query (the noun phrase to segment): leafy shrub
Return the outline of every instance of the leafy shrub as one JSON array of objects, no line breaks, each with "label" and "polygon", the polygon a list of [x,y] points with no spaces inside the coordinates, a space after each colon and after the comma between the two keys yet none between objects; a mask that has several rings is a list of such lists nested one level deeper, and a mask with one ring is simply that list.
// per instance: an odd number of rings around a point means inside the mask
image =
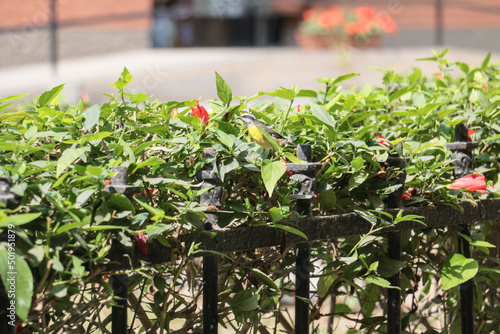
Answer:
[{"label": "leafy shrub", "polygon": [[[164,265],[149,265],[145,259],[144,235],[165,245],[174,246],[179,234],[201,231],[207,208],[199,205],[200,183],[195,176],[208,164],[202,157],[203,148],[214,147],[217,156],[211,162],[224,188],[218,223],[223,227],[268,224],[297,216],[293,201],[288,198],[294,187],[282,159],[297,161],[292,147],[280,147],[274,156],[247,139],[246,128],[236,121],[236,116],[248,111],[293,141],[313,145],[313,161],[322,162],[313,208],[313,215],[341,214],[355,211],[370,218],[371,210],[384,210],[386,197],[395,189],[388,180],[395,171],[382,165],[397,144],[402,141],[408,159],[404,206],[451,205],[460,208],[460,201],[496,197],[499,171],[500,127],[495,123],[500,112],[498,95],[500,76],[497,65],[489,65],[490,55],[476,69],[462,62],[450,63],[445,58],[446,50],[424,60],[436,62],[439,73],[426,78],[418,68],[405,76],[385,68],[382,87],[365,86],[360,89],[345,90],[339,85],[357,74],[318,79],[321,89],[282,88],[248,97],[233,97],[230,87],[217,73],[216,78],[219,99],[208,100],[204,106],[196,100],[161,103],[144,93],[124,91],[133,78],[126,68],[113,86],[117,91],[106,104],[94,105],[63,103],[62,84],[34,99],[33,104],[16,103],[17,95],[0,99],[0,175],[11,177],[18,207],[0,210],[0,227],[5,234],[10,223],[15,226],[18,271],[24,267],[17,289],[17,315],[26,332],[57,333],[74,329],[105,333],[110,321],[109,308],[115,303],[108,277],[109,253],[114,239],[140,258],[141,266],[125,272],[130,276],[130,306],[134,314],[132,327],[148,330],[180,328],[185,332],[195,331],[201,324],[199,260],[184,256]],[[457,309],[458,288],[441,289],[442,272],[456,260],[458,228],[409,231],[403,234],[403,262],[387,259],[384,240],[373,235],[349,237],[311,245],[317,294],[311,305],[313,321],[330,312],[330,322],[345,317],[366,331],[385,332],[385,321],[378,308],[386,303],[382,292],[387,278],[401,269],[403,298],[410,302],[403,310],[404,327],[411,332],[437,329],[451,333],[459,322],[450,312]],[[225,255],[220,262],[220,319],[224,326],[244,332],[260,326],[292,328],[286,314],[286,296],[293,294],[293,253],[290,246]],[[484,331],[498,331],[498,258],[489,253],[498,231],[494,221],[473,225],[474,262],[478,264],[476,303],[476,316]],[[489,186],[485,194],[447,188],[454,181],[446,143],[453,141],[454,126],[465,122],[479,144],[473,168],[485,176]],[[104,191],[113,175],[113,166],[127,166],[129,184],[141,188],[133,197]],[[0,273],[6,286],[6,265],[1,264]],[[320,310],[327,300],[332,301],[330,311]],[[7,254],[7,243],[2,243],[0,253]],[[125,254],[125,262],[134,260]]]}]

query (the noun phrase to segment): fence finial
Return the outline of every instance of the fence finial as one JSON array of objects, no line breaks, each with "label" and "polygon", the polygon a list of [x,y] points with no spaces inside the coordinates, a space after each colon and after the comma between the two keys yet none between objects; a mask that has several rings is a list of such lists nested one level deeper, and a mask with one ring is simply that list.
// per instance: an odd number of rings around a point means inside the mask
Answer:
[{"label": "fence finial", "polygon": [[12,209],[17,205],[14,194],[11,193],[10,189],[12,186],[12,182],[10,178],[9,177],[1,176],[0,179],[0,203],[5,204],[7,208]]},{"label": "fence finial", "polygon": [[[222,188],[222,182],[213,170],[213,163],[211,161],[205,165],[205,169],[199,172],[197,176],[202,182],[201,189],[212,188],[204,193],[200,196],[200,205],[210,207],[215,211],[221,206]],[[205,230],[220,229],[218,222],[218,215],[214,212],[206,212],[207,218],[204,227]],[[215,159],[216,155],[216,150],[210,147],[203,150],[203,159],[207,160],[210,159]]]},{"label": "fence finial", "polygon": [[472,150],[478,146],[478,142],[473,141],[469,141],[468,127],[463,122],[455,126],[455,142],[446,144],[446,148],[452,151],[451,157],[453,161],[451,162],[452,166],[456,168],[453,170],[454,176],[457,179],[473,173],[473,162],[474,158],[472,152]]}]

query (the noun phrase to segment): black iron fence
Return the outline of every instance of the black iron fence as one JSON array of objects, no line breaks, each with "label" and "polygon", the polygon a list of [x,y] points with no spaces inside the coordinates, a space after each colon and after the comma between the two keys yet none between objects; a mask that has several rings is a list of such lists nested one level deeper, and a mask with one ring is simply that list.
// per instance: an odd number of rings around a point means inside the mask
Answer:
[{"label": "black iron fence", "polygon": [[[204,227],[206,232],[180,235],[177,243],[185,245],[180,251],[178,245],[167,247],[156,241],[150,241],[147,259],[150,264],[165,264],[172,261],[172,254],[180,252],[185,256],[193,243],[198,243],[200,251],[191,256],[203,256],[202,292],[203,296],[203,334],[218,333],[218,254],[247,251],[266,247],[279,246],[284,243],[296,246],[295,277],[295,333],[309,333],[310,307],[306,300],[310,299],[310,243],[355,235],[363,235],[372,231],[373,225],[356,213],[310,217],[310,210],[315,188],[315,173],[322,164],[311,162],[311,147],[307,145],[298,145],[297,157],[305,162],[301,164],[288,163],[287,168],[294,173],[292,177],[298,181],[297,188],[291,196],[297,203],[297,211],[307,218],[295,219],[288,222],[307,236],[307,242],[302,237],[268,226],[249,226],[230,229],[220,229],[217,224],[218,218],[216,207],[220,206],[220,197],[222,193],[222,184],[208,164],[197,176],[209,190],[202,195],[200,204],[215,209],[208,212]],[[393,216],[402,215],[420,216],[419,221],[406,220],[381,229],[379,235],[387,237],[388,257],[394,260],[401,260],[401,232],[414,229],[434,229],[459,225],[462,231],[459,242],[462,255],[471,258],[469,239],[471,225],[477,222],[500,219],[500,198],[460,203],[460,210],[450,206],[434,206],[403,208],[402,201],[407,159],[402,156],[402,145],[395,154],[389,156],[385,164],[400,171],[393,179],[393,185],[403,185],[387,197],[387,213]],[[456,178],[472,173],[473,149],[478,143],[468,141],[466,126],[460,123],[455,130],[456,141],[447,145],[452,155]],[[117,274],[112,276],[111,283],[116,304],[112,309],[112,334],[129,334],[127,318],[128,274]],[[475,334],[474,315],[474,280],[470,279],[460,285],[460,314],[462,334]],[[387,333],[394,334],[401,332],[401,307],[402,301],[400,289],[387,289]],[[106,270],[115,272],[131,269],[130,263],[136,269],[141,266],[138,258],[130,255],[125,247],[116,241],[109,254],[111,262]],[[111,185],[106,187],[106,191],[132,195],[141,189],[137,186],[127,185],[127,167],[115,167]],[[0,183],[0,203],[12,204],[13,199],[8,178],[1,178]],[[14,333],[14,328],[8,325],[6,316],[0,319],[0,328],[4,334]],[[5,294],[0,294],[0,309],[6,310],[10,302]],[[389,279],[392,287],[400,287],[400,272]],[[204,159],[213,159],[215,151],[209,148],[204,151]],[[388,215],[380,215],[382,223]]]}]

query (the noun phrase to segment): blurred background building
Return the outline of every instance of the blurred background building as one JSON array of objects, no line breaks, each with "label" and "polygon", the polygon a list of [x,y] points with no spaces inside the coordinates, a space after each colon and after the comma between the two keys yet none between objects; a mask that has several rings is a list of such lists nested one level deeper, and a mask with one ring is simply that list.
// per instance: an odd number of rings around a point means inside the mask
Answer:
[{"label": "blurred background building", "polygon": [[[415,60],[431,56],[431,49],[441,50],[450,47],[447,60],[468,62],[471,66],[479,65],[489,51],[493,51],[492,61],[500,60],[496,53],[500,50],[500,1],[496,0],[0,0],[0,96],[29,93],[25,100],[32,99],[42,92],[62,83],[66,84],[63,92],[68,101],[89,100],[93,103],[104,102],[109,98],[102,93],[114,94],[109,84],[115,81],[125,66],[133,74],[134,80],[128,88],[144,92],[162,101],[179,101],[198,98],[207,99],[216,97],[215,70],[229,83],[235,96],[250,96],[260,91],[270,91],[282,86],[298,85],[302,88],[317,89],[316,77],[334,77],[353,72],[361,74],[345,82],[346,86],[379,85],[383,73],[373,68],[392,68],[397,64],[397,72],[406,73],[419,66],[425,74],[434,75],[438,69],[434,63]],[[326,47],[311,51],[306,44],[317,39],[303,39],[305,17],[311,18],[312,11],[314,19],[313,33],[324,25],[336,31],[338,22],[342,22],[343,39],[328,37]],[[346,30],[348,22],[352,33],[367,28],[392,32],[371,40],[354,41]],[[352,15],[371,19],[362,26],[352,25]],[[384,22],[386,27],[372,28]]]},{"label": "blurred background building", "polygon": [[383,39],[382,46],[412,46],[440,44],[486,50],[500,50],[500,2],[496,0],[290,0],[41,0],[1,0],[0,8],[0,68],[26,64],[108,53],[126,50],[172,47],[243,46],[289,46],[295,44],[294,34],[305,10],[317,5],[335,5],[346,8],[355,6],[368,5],[391,16],[399,27],[397,33]]}]

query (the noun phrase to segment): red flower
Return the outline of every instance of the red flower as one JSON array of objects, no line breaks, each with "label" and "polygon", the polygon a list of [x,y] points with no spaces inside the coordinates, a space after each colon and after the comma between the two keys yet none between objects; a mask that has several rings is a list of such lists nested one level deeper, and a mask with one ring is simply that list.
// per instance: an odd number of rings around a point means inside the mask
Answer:
[{"label": "red flower", "polygon": [[284,171],[290,176],[294,175],[293,174],[293,172],[289,170]]},{"label": "red flower", "polygon": [[198,99],[195,107],[191,107],[192,113],[192,115],[197,117],[201,119],[201,121],[205,123],[208,122],[209,119],[209,115],[205,107],[199,105],[199,101]]},{"label": "red flower", "polygon": [[176,118],[178,116],[179,112],[177,108],[173,108],[172,111],[172,118]]},{"label": "red flower", "polygon": [[484,176],[480,174],[471,174],[458,179],[448,186],[449,189],[464,189],[468,190],[482,193],[486,193],[486,189],[487,185]]},{"label": "red flower", "polygon": [[133,236],[132,237],[135,242],[135,247],[138,254],[142,256],[147,256],[149,246],[147,242],[147,240],[144,234],[145,233],[139,232],[137,235]]},{"label": "red flower", "polygon": [[404,200],[410,198],[410,195],[404,194],[402,196],[403,201]]},{"label": "red flower", "polygon": [[468,141],[471,142],[472,140],[471,136],[475,134],[475,130],[472,129],[468,131]]},{"label": "red flower", "polygon": [[443,77],[441,73],[436,73],[436,78],[439,80],[443,81]]},{"label": "red flower", "polygon": [[379,141],[378,142],[383,145],[390,146],[389,142],[386,141],[385,137],[381,136],[383,135],[378,135],[375,137],[379,139]]}]

